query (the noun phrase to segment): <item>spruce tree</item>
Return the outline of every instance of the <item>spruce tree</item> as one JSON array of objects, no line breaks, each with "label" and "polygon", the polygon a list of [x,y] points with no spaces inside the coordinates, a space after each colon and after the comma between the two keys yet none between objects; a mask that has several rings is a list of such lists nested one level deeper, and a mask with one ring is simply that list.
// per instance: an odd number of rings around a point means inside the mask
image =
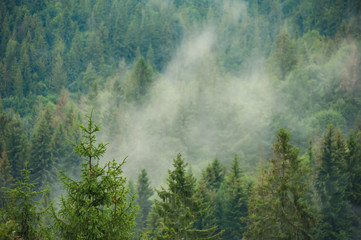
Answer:
[{"label": "spruce tree", "polygon": [[224,228],[225,223],[224,222],[224,181],[224,170],[221,165],[217,157],[216,157],[211,164],[208,165],[206,169],[202,171],[202,175],[198,185],[197,190],[195,194],[196,200],[200,203],[199,216],[195,222],[195,226],[199,229],[207,229],[216,225],[219,229],[217,230],[220,231]]},{"label": "spruce tree", "polygon": [[316,239],[350,239],[352,232],[352,215],[350,211],[350,207],[346,200],[347,199],[346,190],[347,185],[345,167],[346,167],[345,156],[346,152],[345,145],[343,141],[341,133],[338,131],[335,137],[335,134],[332,125],[330,125],[325,134],[321,148],[319,159],[320,159],[320,167],[318,172],[318,176],[316,180],[316,186],[320,201],[321,207],[321,220],[316,233]]},{"label": "spruce tree", "polygon": [[197,199],[196,201],[200,203],[200,207],[198,216],[196,221],[195,222],[194,226],[199,229],[206,229],[213,226],[217,225],[218,220],[216,216],[217,210],[218,206],[219,207],[216,196],[216,192],[213,190],[208,188],[206,181],[202,178],[201,178],[196,189],[195,198]]},{"label": "spruce tree", "polygon": [[3,188],[7,188],[11,187],[12,183],[13,183],[14,179],[11,173],[11,167],[7,156],[6,149],[7,148],[3,148],[0,158],[0,207],[3,207],[5,203],[4,200],[4,195],[2,191],[5,189]]},{"label": "spruce tree", "polygon": [[152,202],[150,198],[153,194],[153,190],[150,186],[150,183],[146,169],[142,169],[138,176],[137,187],[137,193],[138,197],[137,199],[137,203],[139,207],[138,214],[136,220],[137,224],[136,229],[138,234],[144,231],[146,227],[147,221],[148,216],[152,206]]},{"label": "spruce tree", "polygon": [[348,150],[346,158],[347,164],[347,171],[349,179],[348,178],[347,195],[348,199],[353,206],[361,207],[361,131],[356,132],[351,134],[347,142]]},{"label": "spruce tree", "polygon": [[96,134],[99,130],[99,124],[94,124],[91,113],[88,118],[86,127],[81,125],[83,135],[81,140],[73,143],[74,149],[85,161],[82,165],[81,171],[80,180],[74,180],[67,176],[65,173],[61,172],[61,180],[67,193],[67,196],[61,198],[60,209],[56,215],[54,212],[54,217],[61,236],[66,239],[127,239],[131,238],[133,234],[131,231],[135,223],[136,208],[134,206],[134,195],[128,203],[127,198],[129,190],[126,186],[126,178],[122,176],[122,167],[126,160],[119,164],[114,160],[101,167],[99,163],[100,158],[105,154],[106,148],[106,144],[100,143],[96,145]]},{"label": "spruce tree", "polygon": [[157,237],[159,239],[214,239],[219,238],[222,233],[214,234],[217,228],[216,226],[208,229],[199,230],[194,228],[194,221],[197,219],[199,211],[199,202],[195,202],[195,184],[196,180],[190,172],[187,173],[186,168],[188,164],[181,158],[181,154],[178,154],[176,159],[173,159],[174,170],[168,170],[169,176],[167,180],[168,184],[168,191],[161,187],[161,190],[156,190],[160,200],[155,200],[155,208],[157,213],[161,219],[161,227],[160,232]]},{"label": "spruce tree", "polygon": [[225,205],[225,228],[224,239],[241,239],[243,234],[246,229],[245,219],[247,218],[248,214],[248,210],[247,201],[248,203],[247,188],[243,181],[243,174],[241,168],[240,168],[237,154],[236,154],[233,161],[229,175],[228,174],[226,184]]},{"label": "spruce tree", "polygon": [[298,157],[299,150],[289,143],[289,133],[282,128],[277,135],[277,140],[273,145],[273,150],[274,156],[270,161],[270,168],[263,171],[250,197],[249,204],[249,219],[247,227],[247,232],[244,234],[243,239],[312,239],[311,230],[315,226],[316,220],[315,216],[306,197],[306,193],[308,190],[307,176],[302,164],[302,160]]},{"label": "spruce tree", "polygon": [[224,174],[223,169],[217,157],[216,157],[211,164],[207,167],[205,172],[204,172],[202,177],[209,188],[216,190],[218,190],[224,179]]},{"label": "spruce tree", "polygon": [[289,34],[285,31],[284,30],[280,32],[280,34],[276,37],[275,44],[275,53],[274,51],[275,62],[278,66],[280,71],[281,79],[281,80],[285,80],[286,75],[293,69],[297,62],[296,54],[294,45],[290,38]]},{"label": "spruce tree", "polygon": [[30,165],[32,169],[32,181],[39,184],[39,188],[46,185],[49,181],[51,183],[55,181],[57,168],[56,169],[55,162],[53,156],[52,141],[51,141],[54,131],[52,124],[53,119],[52,110],[48,104],[44,111],[40,120],[35,128],[34,133],[31,140]]},{"label": "spruce tree", "polygon": [[4,226],[9,227],[8,232],[11,232],[12,238],[17,239],[31,240],[40,239],[53,239],[50,229],[43,225],[40,218],[44,215],[45,211],[39,208],[39,202],[33,200],[40,197],[43,193],[43,191],[35,191],[35,184],[30,181],[30,171],[26,168],[22,170],[23,180],[17,181],[15,189],[6,188],[2,189],[6,200],[6,205],[5,209],[2,209],[3,213],[3,221]]},{"label": "spruce tree", "polygon": [[354,221],[353,224],[355,231],[353,232],[353,236],[361,236],[361,214],[358,210],[361,206],[361,131],[356,131],[353,133],[351,133],[347,143],[348,150],[346,155],[347,177],[346,196],[348,201],[351,205],[352,210],[355,214],[358,221]]}]

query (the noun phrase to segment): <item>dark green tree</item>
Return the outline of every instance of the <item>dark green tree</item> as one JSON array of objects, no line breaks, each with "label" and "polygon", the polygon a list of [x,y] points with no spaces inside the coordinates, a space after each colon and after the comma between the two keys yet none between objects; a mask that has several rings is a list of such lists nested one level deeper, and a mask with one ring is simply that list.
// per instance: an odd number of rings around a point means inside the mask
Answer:
[{"label": "dark green tree", "polygon": [[54,131],[52,124],[53,122],[53,114],[50,105],[47,105],[45,108],[41,117],[35,128],[34,133],[31,140],[30,165],[33,169],[31,173],[32,180],[41,187],[46,185],[49,181],[51,183],[55,181],[57,168],[53,156],[52,142],[52,138]]},{"label": "dark green tree", "polygon": [[139,208],[136,220],[137,224],[136,228],[137,234],[144,232],[147,223],[147,219],[152,206],[152,202],[150,198],[153,194],[153,190],[150,186],[150,183],[147,172],[144,168],[138,175],[137,188],[137,203],[139,207]]},{"label": "dark green tree", "polygon": [[131,238],[133,234],[131,231],[135,223],[136,208],[134,206],[134,196],[132,196],[130,202],[126,202],[129,190],[126,186],[126,178],[122,176],[122,167],[125,161],[124,159],[119,165],[114,159],[101,168],[99,161],[106,151],[106,144],[100,143],[96,145],[96,134],[99,130],[99,125],[95,124],[91,114],[88,118],[86,127],[81,125],[83,136],[79,142],[73,143],[74,149],[85,161],[82,165],[80,179],[77,181],[70,178],[65,173],[61,172],[61,178],[68,196],[61,198],[60,209],[57,214],[54,213],[55,220],[61,236],[66,239],[127,239]]},{"label": "dark green tree", "polygon": [[323,139],[319,158],[320,160],[320,167],[318,172],[318,176],[316,180],[316,189],[317,189],[321,205],[321,212],[322,217],[316,233],[317,239],[350,239],[352,232],[352,215],[350,211],[350,207],[347,201],[347,197],[346,190],[347,186],[346,163],[346,152],[345,145],[340,132],[339,131],[335,134],[332,125],[330,125],[327,130]]},{"label": "dark green tree", "polygon": [[351,204],[357,206],[361,206],[361,131],[356,131],[351,134],[347,142],[348,151],[346,156],[347,166],[347,172],[349,176],[347,190],[348,198]]},{"label": "dark green tree", "polygon": [[240,168],[237,154],[236,154],[232,163],[231,168],[226,180],[225,207],[225,218],[224,231],[225,229],[224,238],[227,239],[241,239],[243,234],[246,230],[246,224],[245,220],[248,215],[248,204],[247,187],[245,183],[243,183],[243,174],[241,168]]},{"label": "dark green tree", "polygon": [[4,194],[3,192],[4,188],[10,188],[13,183],[14,179],[11,173],[11,167],[7,156],[6,149],[7,148],[3,148],[0,158],[0,207],[4,207],[5,202],[4,201]]},{"label": "dark green tree", "polygon": [[285,31],[281,31],[281,33],[276,37],[275,44],[274,43],[275,47],[274,57],[275,63],[279,69],[280,70],[280,74],[281,80],[284,80],[287,74],[293,69],[297,62],[296,53],[294,45],[290,38],[289,34]]},{"label": "dark green tree", "polygon": [[224,172],[222,167],[218,159],[219,158],[215,158],[211,165],[208,166],[202,176],[202,177],[207,185],[207,187],[217,190],[218,190],[220,186],[223,182],[224,178]]},{"label": "dark green tree", "polygon": [[0,113],[0,150],[2,153],[6,148],[6,154],[10,164],[12,176],[16,179],[20,179],[21,178],[20,174],[28,155],[28,142],[24,132],[23,122],[18,114],[12,114]]},{"label": "dark green tree", "polygon": [[298,156],[299,150],[289,143],[289,133],[282,128],[277,135],[277,140],[273,145],[273,150],[274,156],[270,161],[270,165],[269,169],[263,171],[250,197],[249,204],[249,218],[247,228],[247,232],[244,234],[243,239],[312,239],[311,230],[315,226],[316,220],[315,214],[311,211],[311,207],[306,196],[308,189],[307,175],[303,166],[302,160]]},{"label": "dark green tree", "polygon": [[194,228],[194,221],[196,220],[199,213],[199,202],[195,202],[195,184],[196,180],[191,173],[186,171],[187,163],[181,158],[181,154],[178,154],[176,159],[173,159],[174,170],[168,170],[169,176],[167,180],[168,184],[168,191],[161,187],[161,190],[156,190],[160,200],[155,200],[155,208],[158,215],[161,219],[161,223],[160,232],[157,237],[159,239],[214,239],[219,238],[222,233],[214,234],[217,228],[217,226],[207,229],[199,230]]},{"label": "dark green tree", "polygon": [[2,209],[3,213],[3,221],[4,226],[10,228],[10,229],[12,239],[22,239],[26,240],[45,239],[53,239],[50,229],[42,225],[41,218],[45,211],[38,208],[39,203],[34,200],[44,193],[37,190],[36,192],[34,183],[30,183],[30,171],[27,169],[22,170],[23,176],[23,180],[17,182],[15,189],[6,188],[3,190],[6,201],[6,208]]},{"label": "dark green tree", "polygon": [[208,165],[206,169],[202,173],[201,178],[197,187],[197,191],[195,195],[197,199],[200,203],[200,208],[199,215],[195,224],[199,229],[209,229],[207,228],[217,225],[219,228],[219,232],[226,225],[224,222],[224,184],[224,176],[225,172],[220,163],[218,159],[219,158],[215,158],[212,163]]},{"label": "dark green tree", "polygon": [[348,150],[346,154],[346,161],[347,171],[346,169],[347,177],[347,186],[346,190],[347,198],[351,205],[352,210],[356,215],[356,219],[360,219],[358,221],[354,221],[353,223],[355,231],[354,230],[353,236],[359,236],[361,233],[360,227],[361,225],[361,213],[357,210],[361,205],[361,130],[355,130],[350,136],[347,142],[347,146]]},{"label": "dark green tree", "polygon": [[145,95],[149,87],[152,82],[152,76],[153,72],[152,69],[147,63],[143,57],[140,57],[138,61],[136,63],[134,67],[134,69],[131,75],[131,85],[129,90],[127,94],[128,98],[138,100],[143,96]]}]

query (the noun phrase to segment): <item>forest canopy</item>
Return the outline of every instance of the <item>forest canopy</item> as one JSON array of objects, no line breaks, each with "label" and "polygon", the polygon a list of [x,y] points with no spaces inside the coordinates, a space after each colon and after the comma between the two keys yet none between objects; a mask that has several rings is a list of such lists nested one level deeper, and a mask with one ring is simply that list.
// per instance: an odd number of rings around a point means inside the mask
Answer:
[{"label": "forest canopy", "polygon": [[[117,239],[270,239],[359,239],[360,229],[361,171],[361,3],[357,0],[133,0],[96,0],[22,1],[2,0],[0,7],[0,239],[54,239],[58,238]],[[92,142],[95,135],[99,142],[99,150]],[[84,135],[91,134],[90,143],[85,142]],[[101,221],[91,221],[96,214]],[[75,218],[81,211],[83,218]]]}]

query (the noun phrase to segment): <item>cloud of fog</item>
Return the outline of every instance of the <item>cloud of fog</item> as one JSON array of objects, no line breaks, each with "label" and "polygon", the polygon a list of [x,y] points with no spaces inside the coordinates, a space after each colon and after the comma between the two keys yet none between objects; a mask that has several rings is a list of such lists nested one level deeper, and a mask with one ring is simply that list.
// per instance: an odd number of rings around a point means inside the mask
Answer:
[{"label": "cloud of fog", "polygon": [[[236,152],[242,157],[246,156],[255,160],[262,135],[269,123],[272,109],[275,104],[273,94],[272,87],[264,73],[257,68],[258,71],[246,76],[238,77],[227,75],[221,72],[214,49],[218,42],[216,29],[211,27],[205,27],[202,31],[189,35],[184,39],[175,56],[166,69],[154,83],[148,93],[147,99],[143,105],[128,106],[123,115],[120,115],[122,125],[126,121],[126,126],[120,135],[116,137],[110,144],[109,155],[116,158],[128,156],[127,163],[124,167],[126,173],[134,179],[142,168],[147,169],[155,186],[166,179],[167,172],[177,154],[181,153],[186,160],[191,163],[194,173],[198,175],[217,155],[223,163],[229,163]],[[243,162],[245,166],[250,164]],[[256,63],[262,64],[262,61]]]}]

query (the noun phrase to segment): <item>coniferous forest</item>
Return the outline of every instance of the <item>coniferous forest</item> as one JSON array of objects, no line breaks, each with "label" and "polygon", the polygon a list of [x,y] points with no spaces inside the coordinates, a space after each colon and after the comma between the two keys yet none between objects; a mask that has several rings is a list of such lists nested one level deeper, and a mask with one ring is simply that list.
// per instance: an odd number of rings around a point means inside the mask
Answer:
[{"label": "coniferous forest", "polygon": [[1,0],[0,8],[0,239],[171,239],[314,239],[327,240],[361,239],[361,2],[357,0],[50,0]]}]

